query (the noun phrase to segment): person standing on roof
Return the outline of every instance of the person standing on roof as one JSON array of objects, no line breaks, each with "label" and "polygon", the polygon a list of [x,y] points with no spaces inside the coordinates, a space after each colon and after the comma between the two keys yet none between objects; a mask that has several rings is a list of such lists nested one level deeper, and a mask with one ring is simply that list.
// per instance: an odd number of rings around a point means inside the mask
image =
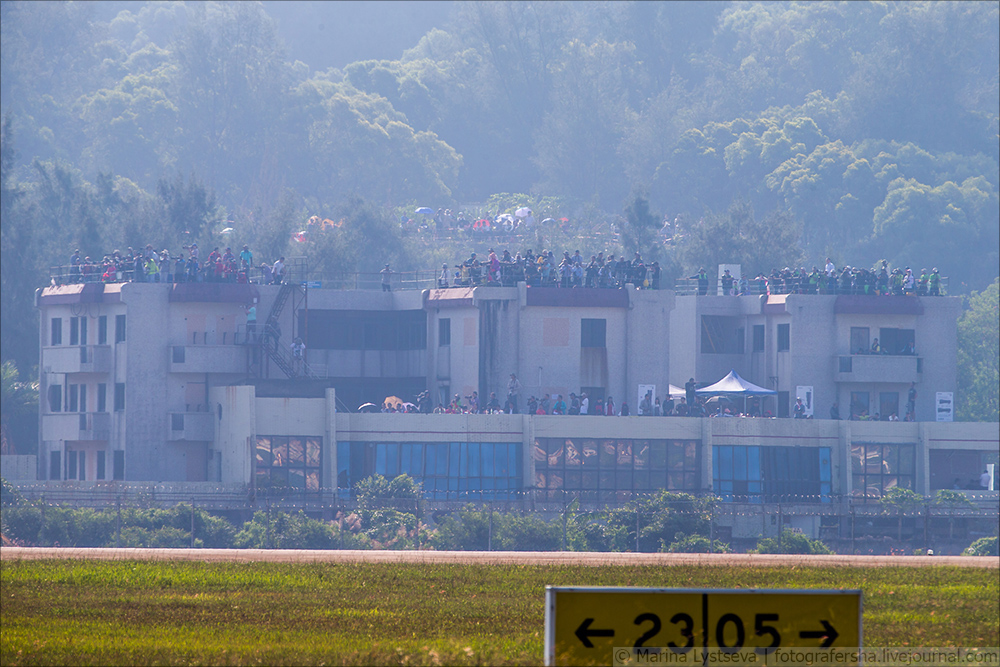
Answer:
[{"label": "person standing on roof", "polygon": [[381,271],[381,283],[383,292],[391,292],[391,276],[393,272],[390,267],[390,264],[387,263]]}]

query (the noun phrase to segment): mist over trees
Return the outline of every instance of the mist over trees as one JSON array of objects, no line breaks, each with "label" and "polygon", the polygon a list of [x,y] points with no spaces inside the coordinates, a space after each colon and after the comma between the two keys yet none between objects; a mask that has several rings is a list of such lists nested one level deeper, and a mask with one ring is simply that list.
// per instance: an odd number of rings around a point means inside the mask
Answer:
[{"label": "mist over trees", "polygon": [[[359,60],[321,71],[287,55],[317,33],[304,34],[293,3],[211,2],[4,2],[0,107],[3,116],[2,357],[25,369],[37,362],[37,327],[31,293],[47,282],[47,266],[64,263],[75,247],[92,256],[147,243],[177,251],[184,240],[212,241],[223,227],[234,228],[231,244],[249,242],[259,257],[308,253],[316,264],[347,271],[365,268],[388,253],[400,267],[429,268],[440,264],[441,247],[408,241],[399,229],[399,214],[416,206],[489,208],[503,192],[556,202],[568,224],[522,243],[554,245],[575,239],[590,252],[587,237],[615,222],[615,243],[661,259],[671,277],[726,259],[754,272],[795,263],[809,268],[831,256],[836,264],[870,266],[883,257],[894,265],[939,266],[954,294],[986,289],[1000,273],[1000,73],[1000,9],[996,3],[467,2],[450,7],[447,19],[410,44],[391,39],[397,60]],[[312,214],[346,221],[340,238],[321,239],[306,251],[290,240]],[[365,42],[363,7],[351,2],[339,19],[331,2],[324,11],[310,5],[310,20],[355,21],[358,45]],[[666,220],[678,222],[668,243],[653,231]]]}]

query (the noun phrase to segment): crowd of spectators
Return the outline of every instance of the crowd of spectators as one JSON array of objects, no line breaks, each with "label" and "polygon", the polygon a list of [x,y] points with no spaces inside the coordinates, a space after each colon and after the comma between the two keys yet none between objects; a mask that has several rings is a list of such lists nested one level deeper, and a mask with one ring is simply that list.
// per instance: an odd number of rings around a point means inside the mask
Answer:
[{"label": "crowd of spectators", "polygon": [[158,282],[163,283],[207,282],[271,284],[281,284],[286,276],[285,258],[281,257],[272,264],[262,263],[255,268],[252,252],[246,244],[237,255],[228,246],[221,252],[217,246],[202,260],[197,243],[192,243],[173,255],[167,249],[157,252],[150,243],[143,250],[136,252],[131,246],[123,253],[117,250],[103,256],[100,261],[95,261],[89,256],[82,256],[78,248],[69,259],[68,272],[54,272],[51,282],[86,283]]},{"label": "crowd of spectators", "polygon": [[519,251],[513,256],[506,249],[499,255],[490,247],[486,260],[481,260],[474,251],[465,261],[451,267],[443,263],[438,280],[438,288],[481,286],[514,286],[520,282],[526,282],[529,286],[620,288],[629,282],[641,288],[660,289],[661,269],[658,262],[645,263],[638,251],[631,260],[622,255],[617,258],[612,253],[606,257],[603,251],[586,260],[579,250],[572,254],[565,250],[561,258],[557,258],[552,250],[542,250],[537,255],[529,248],[523,256]]}]

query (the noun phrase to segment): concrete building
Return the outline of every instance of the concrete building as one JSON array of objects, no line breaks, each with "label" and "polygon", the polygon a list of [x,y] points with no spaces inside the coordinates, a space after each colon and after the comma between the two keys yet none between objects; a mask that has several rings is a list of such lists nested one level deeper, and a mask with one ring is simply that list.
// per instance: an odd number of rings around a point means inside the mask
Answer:
[{"label": "concrete building", "polygon": [[[340,498],[365,475],[408,473],[422,481],[430,500],[488,499],[563,502],[569,494],[589,504],[617,503],[659,489],[718,494],[751,503],[793,498],[874,498],[897,485],[925,494],[974,482],[1000,449],[997,424],[938,423],[936,393],[955,393],[957,298],[806,296],[757,297],[677,296],[671,291],[565,289],[516,287],[384,292],[225,284],[87,284],[39,289],[41,429],[36,479],[96,484],[109,481],[228,485],[233,488],[278,488]],[[510,373],[522,381],[521,408],[528,397],[587,392],[593,400],[610,396],[635,408],[645,385],[663,397],[669,383],[712,383],[734,369],[750,381],[779,391],[770,409],[784,417],[800,388],[809,388],[813,420],[578,416],[356,414],[357,406],[393,395],[409,401],[426,389],[437,404],[478,391],[482,406],[494,391],[503,402]],[[851,403],[901,415],[910,383],[916,386],[916,422],[846,421]],[[894,352],[915,344],[917,354],[851,354],[870,349],[876,336]],[[294,359],[289,348],[297,336],[306,342],[305,360]],[[843,421],[826,420],[832,402],[840,402]],[[247,323],[250,305],[256,307],[256,324]],[[4,467],[25,475],[23,463]]]}]

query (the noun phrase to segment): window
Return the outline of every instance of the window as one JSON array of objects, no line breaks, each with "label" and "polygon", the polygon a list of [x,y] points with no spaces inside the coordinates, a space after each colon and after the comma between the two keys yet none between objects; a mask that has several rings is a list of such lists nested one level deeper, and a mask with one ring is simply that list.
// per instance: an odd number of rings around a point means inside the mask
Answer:
[{"label": "window", "polygon": [[739,322],[739,318],[727,316],[703,315],[701,319],[701,354],[731,354],[743,352],[743,329],[737,326]]},{"label": "window", "polygon": [[80,318],[74,317],[69,318],[70,326],[70,338],[69,343],[71,346],[80,344],[79,341],[79,332]]},{"label": "window", "polygon": [[850,332],[850,354],[864,354],[868,353],[870,349],[869,334],[869,327],[851,327]]},{"label": "window", "polygon": [[97,344],[102,345],[107,345],[107,340],[108,327],[107,324],[107,315],[98,316],[98,339]]},{"label": "window", "polygon": [[80,322],[79,326],[80,330],[80,345],[88,345],[88,318],[84,316],[78,318]]},{"label": "window", "polygon": [[786,502],[798,500],[809,502],[830,502],[832,487],[831,449],[827,447],[729,446],[713,446],[713,488],[725,501],[766,502]]},{"label": "window", "polygon": [[753,352],[765,352],[765,325],[753,325]]},{"label": "window", "polygon": [[441,318],[439,322],[438,342],[439,346],[449,346],[451,342],[451,322],[450,318]]},{"label": "window", "polygon": [[892,355],[913,354],[912,350],[915,346],[915,333],[913,329],[880,328],[880,343],[883,353]]},{"label": "window", "polygon": [[777,351],[786,351],[790,349],[790,324],[778,324],[777,329]]},{"label": "window", "polygon": [[851,391],[850,414],[852,419],[868,415],[870,408],[870,396],[869,392]]},{"label": "window", "polygon": [[606,319],[581,319],[581,347],[585,347],[606,348]]},{"label": "window", "polygon": [[258,436],[256,441],[255,458],[255,483],[257,488],[280,489],[299,491],[319,491],[321,487],[321,476],[322,438],[313,436]]},{"label": "window", "polygon": [[97,385],[97,412],[107,412],[106,400],[107,386],[104,382]]},{"label": "window", "polygon": [[899,392],[880,392],[879,397],[879,406],[880,420],[887,421],[892,414],[899,415]]},{"label": "window", "polygon": [[66,398],[67,400],[65,408],[66,412],[78,412],[79,404],[79,385],[75,384],[69,384],[67,387],[67,394]]},{"label": "window", "polygon": [[853,372],[853,361],[852,357],[848,356],[839,356],[839,364],[838,368],[840,373],[849,373]]},{"label": "window", "polygon": [[116,315],[115,324],[115,343],[124,342],[126,339],[126,315]]},{"label": "window", "polygon": [[66,462],[67,466],[66,479],[72,480],[77,478],[77,452],[73,451],[66,451]]},{"label": "window", "polygon": [[49,411],[54,413],[62,411],[62,386],[57,384],[53,385],[50,385],[48,389],[49,407]]},{"label": "window", "polygon": [[183,346],[172,346],[172,363],[179,364],[185,363],[186,353],[186,348]]},{"label": "window", "polygon": [[115,450],[113,456],[113,480],[124,480],[125,474],[124,462],[125,454],[124,450]]},{"label": "window", "polygon": [[83,413],[87,412],[87,385],[82,383],[79,387],[79,411]]},{"label": "window", "polygon": [[96,463],[96,475],[95,479],[100,480],[105,479],[106,471],[106,452],[102,450],[97,452]]},{"label": "window", "polygon": [[62,478],[61,471],[61,452],[57,451],[50,452],[49,479],[52,480],[58,480]]},{"label": "window", "polygon": [[310,349],[365,350],[414,350],[427,349],[427,316],[425,311],[395,311],[391,312],[359,311],[309,310],[307,324],[305,311],[300,314],[300,330],[309,332],[305,345]]},{"label": "window", "polygon": [[915,468],[915,446],[909,444],[851,443],[852,492],[855,497],[878,500],[886,492],[895,487],[914,490]]},{"label": "window", "polygon": [[62,318],[52,318],[51,323],[50,345],[55,346],[62,345]]},{"label": "window", "polygon": [[86,451],[77,451],[78,464],[78,468],[79,474],[77,478],[82,481],[86,480]]},{"label": "window", "polygon": [[789,391],[778,391],[777,400],[778,418],[786,418],[790,416],[790,409],[789,405],[790,395]]},{"label": "window", "polygon": [[980,483],[980,476],[991,462],[995,465],[994,474],[1000,473],[1000,454],[996,450],[990,451],[966,449],[943,450],[931,449],[929,453],[930,488],[933,492],[940,489],[974,490],[979,491],[983,489]]},{"label": "window", "polygon": [[633,494],[646,493],[660,489],[694,491],[698,489],[699,477],[698,440],[656,440],[561,438],[537,438],[534,445],[535,487],[547,490],[548,499],[561,500],[568,493],[584,502],[617,502],[631,499]]},{"label": "window", "polygon": [[184,413],[171,413],[171,430],[176,431],[184,431]]},{"label": "window", "polygon": [[114,411],[124,411],[125,407],[125,383],[115,383],[114,404]]}]

